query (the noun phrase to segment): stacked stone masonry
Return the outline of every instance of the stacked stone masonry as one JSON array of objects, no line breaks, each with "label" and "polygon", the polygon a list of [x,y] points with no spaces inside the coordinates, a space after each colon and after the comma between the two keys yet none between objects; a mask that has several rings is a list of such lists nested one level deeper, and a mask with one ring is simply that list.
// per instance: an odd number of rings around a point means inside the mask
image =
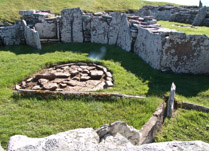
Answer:
[{"label": "stacked stone masonry", "polygon": [[116,45],[128,52],[133,52],[140,57],[155,69],[163,71],[171,71],[177,73],[209,74],[209,38],[204,35],[187,35],[173,30],[162,28],[157,24],[157,20],[170,20],[178,22],[183,22],[198,25],[204,25],[209,26],[209,17],[208,8],[188,7],[177,7],[170,5],[166,5],[157,7],[151,6],[145,6],[137,12],[133,13],[129,13],[111,12],[107,13],[103,12],[93,13],[85,13],[79,8],[65,9],[61,11],[61,16],[56,16],[48,11],[39,11],[35,10],[29,11],[20,11],[21,16],[21,21],[14,25],[0,27],[0,45],[12,45],[27,44],[37,49],[41,49],[41,42],[62,42],[66,43],[71,42],[77,42],[81,43],[86,42]]}]

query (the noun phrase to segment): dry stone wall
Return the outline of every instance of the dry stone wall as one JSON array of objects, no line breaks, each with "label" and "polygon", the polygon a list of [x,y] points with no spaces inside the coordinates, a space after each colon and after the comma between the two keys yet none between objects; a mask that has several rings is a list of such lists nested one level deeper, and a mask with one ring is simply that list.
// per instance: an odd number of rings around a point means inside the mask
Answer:
[{"label": "dry stone wall", "polygon": [[207,7],[202,7],[202,8],[195,6],[182,6],[176,7],[178,6],[169,5],[153,6],[147,5],[142,8],[137,12],[135,14],[142,17],[147,16],[152,16],[158,20],[165,20],[177,22],[192,24],[194,25],[209,26],[209,8]]},{"label": "dry stone wall", "polygon": [[79,8],[63,9],[60,16],[56,16],[48,11],[39,11],[35,10],[27,11],[20,11],[22,22],[26,22],[22,24],[19,23],[11,26],[0,27],[0,35],[1,45],[17,45],[25,43],[37,49],[41,49],[41,42],[79,42],[81,43],[86,42],[116,45],[128,52],[132,51],[154,68],[163,71],[170,71],[178,73],[209,74],[209,66],[208,37],[203,35],[187,35],[173,30],[162,28],[157,24],[157,20],[173,20],[179,22],[183,22],[204,25],[209,24],[209,17],[208,8],[188,7],[177,7],[170,5],[165,5],[163,6],[144,6],[140,11],[131,14],[129,13],[111,12],[107,13],[102,12],[94,13],[85,13]]}]

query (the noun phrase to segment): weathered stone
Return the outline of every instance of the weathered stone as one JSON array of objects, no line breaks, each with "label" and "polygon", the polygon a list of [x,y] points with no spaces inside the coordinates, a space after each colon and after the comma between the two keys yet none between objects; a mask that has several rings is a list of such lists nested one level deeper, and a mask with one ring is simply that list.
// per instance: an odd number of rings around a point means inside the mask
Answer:
[{"label": "weathered stone", "polygon": [[37,12],[34,10],[20,10],[19,13],[20,15],[25,16],[29,16],[35,14]]},{"label": "weathered stone", "polygon": [[51,73],[47,73],[45,74],[39,74],[35,75],[34,79],[36,80],[40,79],[44,79],[53,80],[56,78],[55,74]]},{"label": "weathered stone", "polygon": [[94,79],[100,79],[103,75],[104,72],[102,71],[95,70],[91,70],[90,73],[91,78]]},{"label": "weathered stone", "polygon": [[106,135],[101,141],[99,144],[101,146],[116,146],[121,148],[124,147],[131,147],[135,145],[131,144],[129,140],[120,134],[118,133],[114,136],[110,135]]},{"label": "weathered stone", "polygon": [[128,17],[124,14],[123,14],[121,22],[120,27],[119,33],[117,41],[117,46],[118,46],[123,49],[129,52],[130,50],[131,52],[132,38],[130,30],[129,25],[127,18]]},{"label": "weathered stone", "polygon": [[58,87],[57,83],[44,83],[43,85],[43,89],[53,91],[57,89]]},{"label": "weathered stone", "polygon": [[29,78],[25,81],[27,82],[31,82],[33,79],[34,78]]},{"label": "weathered stone", "polygon": [[163,40],[161,35],[159,34],[153,34],[149,31],[145,29],[143,29],[139,27],[138,30],[138,34],[137,38],[135,42],[134,49],[134,53],[141,57],[145,62],[149,63],[150,66],[156,69],[160,69],[161,67],[160,62],[162,50],[163,49],[162,42]]},{"label": "weathered stone", "polygon": [[19,45],[21,44],[21,40],[24,36],[20,29],[22,27],[18,24],[14,24],[16,25],[13,25],[5,27],[1,27],[0,30],[0,39],[2,44],[5,45]]},{"label": "weathered stone", "polygon": [[37,49],[41,49],[41,45],[40,41],[39,34],[35,29],[31,29],[31,28],[27,26],[26,22],[23,20],[22,19],[22,24],[24,28],[24,34],[26,42],[26,44]]},{"label": "weathered stone", "polygon": [[43,85],[49,81],[48,79],[39,79],[38,82],[40,85]]},{"label": "weathered stone", "polygon": [[58,78],[67,78],[71,75],[68,73],[61,73],[57,72],[56,74],[55,72],[55,76]]},{"label": "weathered stone", "polygon": [[174,109],[175,94],[176,88],[175,84],[173,83],[172,82],[170,93],[169,98],[167,102],[167,118],[171,118],[172,117],[172,113]]},{"label": "weathered stone", "polygon": [[32,90],[41,90],[41,89],[40,85],[36,85],[32,87]]},{"label": "weathered stone", "polygon": [[24,136],[20,135],[16,135],[10,138],[7,150],[10,151],[28,151],[26,150],[35,151],[42,151],[40,150],[51,151],[60,150],[64,151],[71,150],[91,150],[95,148],[94,144],[98,144],[99,140],[99,138],[92,128],[88,128],[84,129],[80,129],[72,130],[66,132],[58,133],[58,134],[43,138],[31,138]]},{"label": "weathered stone", "polygon": [[65,9],[61,11],[62,15],[61,19],[62,23],[61,30],[61,41],[64,42],[80,42],[82,43],[84,39],[83,37],[82,26],[82,15],[83,13],[80,8],[73,8],[71,9]]},{"label": "weathered stone", "polygon": [[15,85],[15,89],[17,90],[21,89],[20,85]]},{"label": "weathered stone", "polygon": [[77,85],[77,81],[73,80],[70,81],[66,83],[71,86],[76,86]]},{"label": "weathered stone", "polygon": [[106,86],[109,87],[113,87],[113,85],[112,81],[106,81]]},{"label": "weathered stone", "polygon": [[63,88],[64,88],[68,85],[64,83],[60,83],[60,87]]},{"label": "weathered stone", "polygon": [[92,43],[96,43],[107,44],[108,42],[108,32],[109,26],[106,21],[103,20],[102,17],[93,17],[91,21],[91,41]]},{"label": "weathered stone", "polygon": [[51,22],[53,23],[49,22],[46,21],[42,23],[36,23],[35,26],[36,31],[38,31],[40,39],[57,39],[57,26],[56,22]]},{"label": "weathered stone", "polygon": [[112,76],[111,72],[106,72],[107,77],[113,78],[112,77]]},{"label": "weathered stone", "polygon": [[22,80],[21,85],[22,88],[26,88],[27,86],[27,84],[24,80],[23,82]]},{"label": "weathered stone", "polygon": [[137,130],[131,126],[128,125],[124,122],[117,121],[113,123],[109,125],[110,126],[105,125],[98,129],[96,131],[100,137],[101,138],[108,134],[115,136],[118,132],[119,133],[126,138],[133,144],[136,145],[138,144],[140,139],[140,135],[139,130]]},{"label": "weathered stone", "polygon": [[204,7],[200,9],[198,14],[196,16],[192,24],[192,25],[197,26],[201,25],[201,24],[205,18],[207,13],[207,7]]},{"label": "weathered stone", "polygon": [[85,81],[90,79],[91,77],[87,75],[89,74],[82,74],[80,78],[81,81]]},{"label": "weathered stone", "polygon": [[110,15],[112,16],[112,20],[111,20],[109,29],[108,34],[108,44],[113,45],[115,45],[117,41],[119,30],[120,27],[118,26],[121,22],[121,13],[119,12],[111,12]]}]

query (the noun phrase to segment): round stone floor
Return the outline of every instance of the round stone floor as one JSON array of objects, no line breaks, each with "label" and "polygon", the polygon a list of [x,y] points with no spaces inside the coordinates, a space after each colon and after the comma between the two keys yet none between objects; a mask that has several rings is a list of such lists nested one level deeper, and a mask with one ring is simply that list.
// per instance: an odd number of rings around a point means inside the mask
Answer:
[{"label": "round stone floor", "polygon": [[92,63],[84,63],[80,62],[78,63],[73,63],[58,65],[41,71],[37,74],[34,75],[34,76],[23,81],[18,85],[16,85],[16,90],[21,89],[40,90],[61,91],[94,91],[106,88],[113,87],[113,80],[111,72],[105,67],[103,66]]}]

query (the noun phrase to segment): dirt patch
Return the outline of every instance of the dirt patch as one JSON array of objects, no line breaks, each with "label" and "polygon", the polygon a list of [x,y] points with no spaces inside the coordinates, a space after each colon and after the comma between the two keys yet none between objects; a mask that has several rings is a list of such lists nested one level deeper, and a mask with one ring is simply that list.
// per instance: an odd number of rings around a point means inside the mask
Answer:
[{"label": "dirt patch", "polygon": [[59,65],[46,69],[45,69],[34,75],[34,76],[23,81],[20,84],[15,86],[15,89],[20,90],[18,89],[37,90],[58,91],[94,91],[102,89],[107,88],[113,87],[113,78],[111,73],[106,67],[99,65],[91,63],[84,63],[80,62],[78,63],[72,63]]}]

